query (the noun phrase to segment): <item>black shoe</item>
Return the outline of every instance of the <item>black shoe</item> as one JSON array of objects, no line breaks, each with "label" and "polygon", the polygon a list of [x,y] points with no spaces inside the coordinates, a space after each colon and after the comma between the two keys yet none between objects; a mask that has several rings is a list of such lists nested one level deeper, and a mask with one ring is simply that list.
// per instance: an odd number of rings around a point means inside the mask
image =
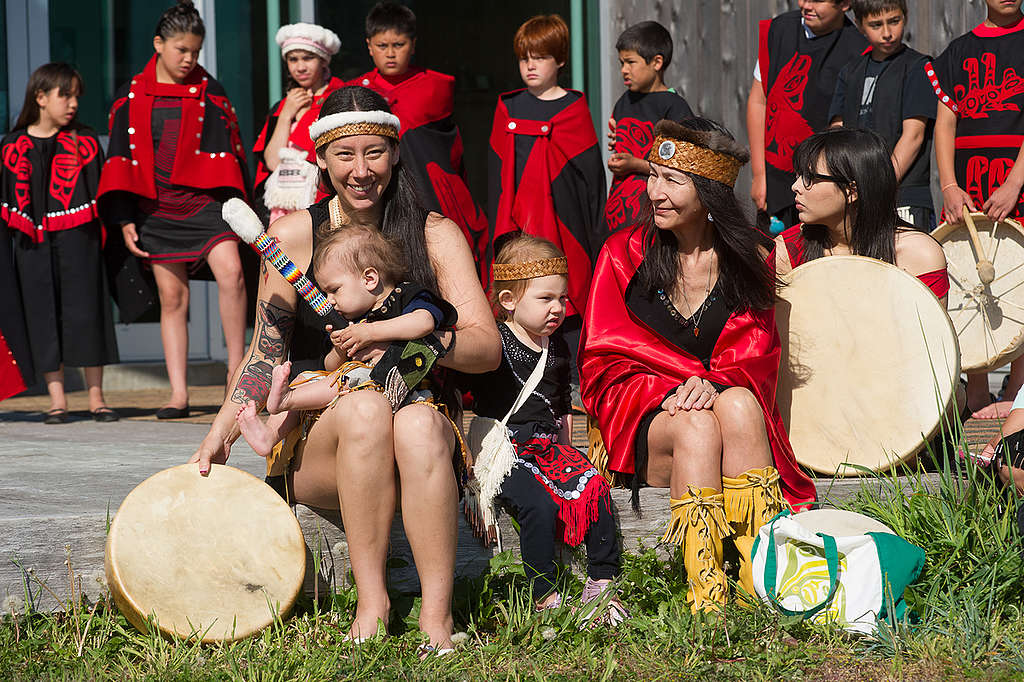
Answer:
[{"label": "black shoe", "polygon": [[120,418],[117,412],[108,407],[104,406],[90,412],[94,421],[103,423],[116,422]]},{"label": "black shoe", "polygon": [[50,425],[63,424],[68,421],[68,411],[64,408],[56,408],[46,411],[43,423]]},{"label": "black shoe", "polygon": [[189,416],[189,405],[187,404],[182,408],[167,406],[163,407],[157,410],[155,414],[156,418],[160,420],[175,419],[184,418]]}]

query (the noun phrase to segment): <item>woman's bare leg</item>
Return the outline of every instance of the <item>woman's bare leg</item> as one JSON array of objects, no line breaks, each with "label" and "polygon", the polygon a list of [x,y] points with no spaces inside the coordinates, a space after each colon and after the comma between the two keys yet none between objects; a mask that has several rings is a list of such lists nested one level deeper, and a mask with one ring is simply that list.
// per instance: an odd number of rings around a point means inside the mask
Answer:
[{"label": "woman's bare leg", "polygon": [[651,424],[648,436],[648,454],[647,483],[654,487],[669,487],[672,498],[680,499],[686,492],[688,486],[721,490],[722,435],[718,421],[712,410],[680,410],[673,416],[661,411]]},{"label": "woman's bare leg", "polygon": [[450,423],[437,411],[426,405],[411,405],[399,410],[394,419],[395,458],[402,483],[402,518],[414,557],[421,585],[422,599],[419,621],[420,629],[428,635],[430,644],[438,648],[450,648],[453,623],[451,611],[457,537],[457,513],[458,491],[452,468],[452,453],[455,446],[455,437]]},{"label": "woman's bare leg", "polygon": [[228,356],[228,382],[242,358],[244,347],[246,304],[246,292],[237,241],[225,241],[213,247],[206,258],[215,278],[218,288],[218,303]]},{"label": "woman's bare leg", "polygon": [[358,592],[357,612],[349,633],[356,638],[376,635],[378,619],[387,624],[390,605],[385,584],[385,568],[391,526],[395,510],[396,488],[394,444],[391,407],[382,395],[374,391],[359,391],[342,397],[335,405],[325,411],[311,431],[293,479],[294,498],[304,504],[327,509],[336,509],[340,502],[352,569]]},{"label": "woman's bare leg", "polygon": [[62,364],[59,369],[53,372],[44,372],[43,376],[47,389],[50,400],[50,411],[67,409],[67,402],[65,390],[64,369]]},{"label": "woman's bare leg", "polygon": [[747,470],[772,466],[773,462],[762,410],[755,397],[750,391],[744,388],[732,387],[721,393],[714,402],[712,408],[720,426],[723,446],[722,453],[722,475],[729,477],[737,477]]},{"label": "woman's bare leg", "polygon": [[103,370],[103,366],[84,367],[85,382],[87,386],[90,412],[101,408],[106,407],[102,386]]},{"label": "woman's bare leg", "polygon": [[189,302],[189,288],[186,267],[183,263],[153,263],[153,272],[157,284],[160,302],[160,326],[166,366],[171,389],[171,396],[167,405],[172,407],[183,408],[188,404],[187,371],[188,338],[187,321]]}]

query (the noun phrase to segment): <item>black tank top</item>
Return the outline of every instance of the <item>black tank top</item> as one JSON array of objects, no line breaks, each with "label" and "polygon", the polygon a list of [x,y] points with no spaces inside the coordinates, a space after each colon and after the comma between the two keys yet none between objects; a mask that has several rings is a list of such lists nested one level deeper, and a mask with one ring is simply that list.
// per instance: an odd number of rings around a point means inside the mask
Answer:
[{"label": "black tank top", "polygon": [[[294,378],[301,371],[323,368],[324,357],[331,347],[329,337],[325,332],[323,318],[317,315],[307,303],[299,297],[296,303],[296,323],[290,347],[289,358],[292,363],[291,377]],[[312,253],[316,249],[319,238],[319,226],[329,219],[328,203],[332,197],[328,197],[310,206],[307,210],[312,222]],[[305,271],[306,276],[315,286],[319,287],[310,265]]]}]

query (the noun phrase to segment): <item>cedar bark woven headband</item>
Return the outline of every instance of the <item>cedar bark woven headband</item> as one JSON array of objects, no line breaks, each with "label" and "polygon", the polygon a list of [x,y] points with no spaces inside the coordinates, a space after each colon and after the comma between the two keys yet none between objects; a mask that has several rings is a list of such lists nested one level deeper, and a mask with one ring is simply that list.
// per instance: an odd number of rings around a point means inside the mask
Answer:
[{"label": "cedar bark woven headband", "polygon": [[653,163],[720,182],[730,187],[734,187],[742,162],[731,156],[687,141],[659,136],[655,140],[646,160]]},{"label": "cedar bark woven headband", "polygon": [[507,264],[493,264],[493,281],[513,281],[536,278],[551,275],[568,275],[567,260],[565,256]]},{"label": "cedar bark woven headband", "polygon": [[309,134],[317,150],[335,140],[345,136],[362,135],[378,135],[398,140],[401,128],[400,120],[394,115],[388,112],[387,111],[358,111],[340,112],[321,117],[310,126]]}]

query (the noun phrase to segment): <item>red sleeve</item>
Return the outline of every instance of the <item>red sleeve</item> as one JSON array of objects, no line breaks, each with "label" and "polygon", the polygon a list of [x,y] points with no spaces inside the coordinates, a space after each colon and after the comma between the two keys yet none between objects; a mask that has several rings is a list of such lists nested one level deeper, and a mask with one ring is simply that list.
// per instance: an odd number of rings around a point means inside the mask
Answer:
[{"label": "red sleeve", "polygon": [[758,62],[761,79],[762,89],[767,97],[768,88],[766,82],[769,66],[769,57],[768,36],[771,23],[771,19],[766,19],[759,22]]}]

